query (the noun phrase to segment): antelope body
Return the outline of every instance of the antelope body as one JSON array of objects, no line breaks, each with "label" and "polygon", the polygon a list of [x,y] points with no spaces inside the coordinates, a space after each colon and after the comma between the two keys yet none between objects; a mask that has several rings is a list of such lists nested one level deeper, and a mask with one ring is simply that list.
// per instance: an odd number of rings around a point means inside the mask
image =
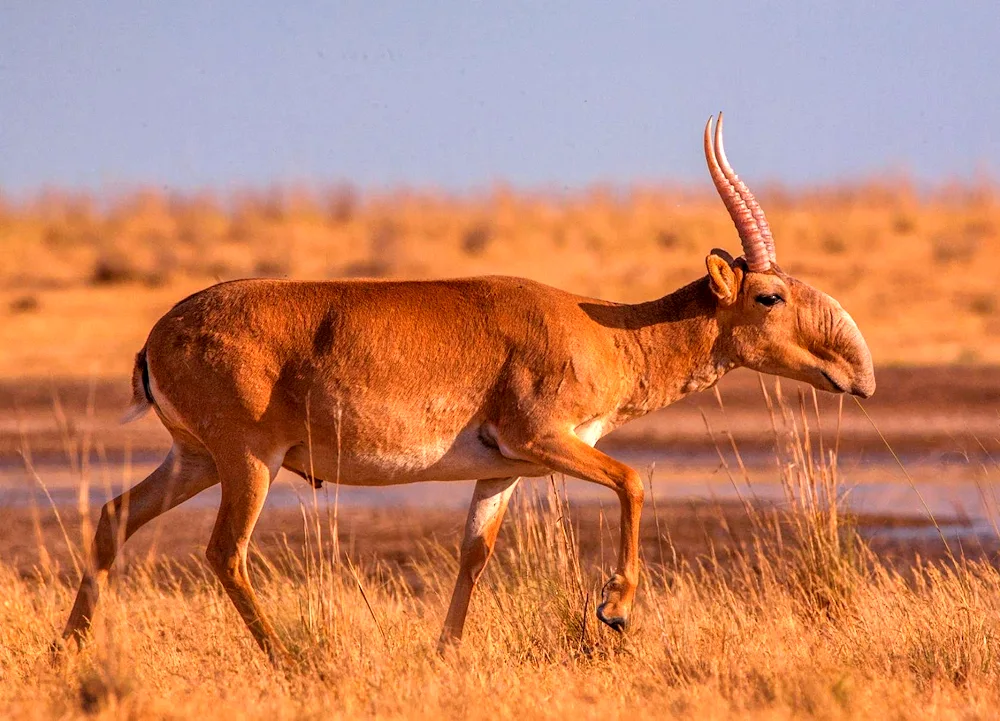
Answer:
[{"label": "antelope body", "polygon": [[[592,447],[600,437],[626,422],[714,384],[726,371],[743,366],[808,382],[821,389],[870,396],[875,386],[870,354],[854,322],[834,299],[783,273],[775,262],[773,241],[762,211],[724,158],[721,114],[712,143],[711,118],[705,132],[705,151],[712,177],[738,229],[746,256],[735,259],[716,249],[706,257],[708,275],[658,300],[633,306],[580,297],[525,279],[495,277],[419,282],[369,281],[300,282],[256,279],[221,283],[180,302],[155,325],[135,363],[133,416],[153,407],[175,441],[164,463],[130,491],[126,517],[121,496],[105,506],[95,537],[92,565],[83,579],[63,637],[83,640],[91,624],[101,583],[114,561],[120,536],[128,537],[147,521],[218,482],[223,498],[206,556],[260,646],[275,658],[284,650],[253,593],[246,565],[247,544],[274,475],[283,466],[310,480],[365,485],[477,479],[461,552],[460,572],[441,637],[442,646],[460,639],[472,590],[490,556],[509,499],[520,477],[559,472],[613,488],[621,501],[621,541],[618,568],[605,587],[598,616],[617,630],[626,626],[638,579],[638,526],[644,491],[637,472]],[[115,529],[115,518],[124,520],[124,535]]]}]

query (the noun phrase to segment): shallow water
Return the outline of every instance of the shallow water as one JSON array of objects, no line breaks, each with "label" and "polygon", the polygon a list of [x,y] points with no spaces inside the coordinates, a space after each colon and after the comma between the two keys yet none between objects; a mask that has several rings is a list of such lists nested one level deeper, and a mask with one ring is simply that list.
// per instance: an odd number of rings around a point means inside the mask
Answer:
[{"label": "shallow water", "polygon": [[[972,476],[955,464],[928,464],[911,468],[912,484],[904,479],[897,466],[870,460],[840,470],[851,482],[840,489],[845,507],[853,512],[883,521],[863,526],[865,534],[905,542],[938,538],[959,539],[994,536],[995,487],[972,480]],[[634,450],[611,450],[612,455],[642,471],[647,478],[647,498],[676,503],[738,502],[744,499],[779,505],[786,502],[782,486],[774,480],[777,476],[774,458],[745,458],[753,484],[747,485],[732,460],[728,461],[736,483],[713,454],[679,456],[658,448]],[[338,503],[343,509],[381,507],[459,509],[469,505],[473,482],[423,483],[381,487],[338,486],[328,483],[316,492],[298,476],[282,471],[269,493],[267,507],[296,507],[299,503],[324,505]],[[81,474],[64,464],[49,463],[36,467],[32,476],[21,463],[0,464],[0,509],[57,506],[78,506]],[[124,478],[140,479],[159,462],[160,456],[136,457],[130,466],[109,463],[94,466],[88,474],[90,479],[86,502],[95,509],[122,490]],[[565,486],[570,502],[616,505],[618,500],[610,489],[569,478]],[[218,486],[187,502],[186,507],[214,507],[220,502]],[[550,483],[548,479],[527,479],[526,484]],[[939,522],[936,528],[930,520],[931,514]]]}]

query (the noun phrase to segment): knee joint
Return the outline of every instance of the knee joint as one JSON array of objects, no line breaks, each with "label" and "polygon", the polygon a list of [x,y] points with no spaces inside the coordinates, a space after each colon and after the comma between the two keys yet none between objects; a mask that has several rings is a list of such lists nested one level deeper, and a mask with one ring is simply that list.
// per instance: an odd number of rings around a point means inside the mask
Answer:
[{"label": "knee joint", "polygon": [[234,551],[223,548],[218,544],[214,543],[210,543],[206,549],[205,555],[208,562],[211,567],[220,578],[229,579],[235,578],[239,575],[240,559],[239,554]]},{"label": "knee joint", "polygon": [[121,519],[119,518],[118,507],[112,502],[107,502],[102,508],[95,534],[94,543],[94,551],[98,559],[99,565],[110,556],[114,556],[117,550],[118,541]]},{"label": "knee joint", "polygon": [[630,501],[641,506],[644,501],[644,488],[642,480],[637,472],[633,471],[626,474],[622,481],[621,488],[622,495]]},{"label": "knee joint", "polygon": [[467,571],[473,581],[477,580],[484,569],[492,553],[492,548],[485,538],[479,537],[466,544],[463,544],[461,556],[461,565],[463,570]]}]

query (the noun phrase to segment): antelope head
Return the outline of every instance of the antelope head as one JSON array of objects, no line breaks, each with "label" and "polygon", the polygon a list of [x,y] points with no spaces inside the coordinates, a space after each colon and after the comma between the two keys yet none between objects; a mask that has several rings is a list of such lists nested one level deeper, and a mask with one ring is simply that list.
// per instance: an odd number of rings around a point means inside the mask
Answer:
[{"label": "antelope head", "polygon": [[773,237],[763,212],[751,192],[730,166],[723,145],[723,120],[720,112],[713,138],[711,117],[704,130],[704,150],[713,181],[739,233],[744,255],[734,260],[725,250],[713,250],[706,260],[709,286],[717,301],[717,317],[722,341],[728,344],[727,354],[738,364],[761,372],[783,376],[809,383],[819,389],[839,393],[848,392],[866,399],[874,393],[875,383],[872,359],[866,343],[853,319],[834,298],[783,272],[777,264]]}]

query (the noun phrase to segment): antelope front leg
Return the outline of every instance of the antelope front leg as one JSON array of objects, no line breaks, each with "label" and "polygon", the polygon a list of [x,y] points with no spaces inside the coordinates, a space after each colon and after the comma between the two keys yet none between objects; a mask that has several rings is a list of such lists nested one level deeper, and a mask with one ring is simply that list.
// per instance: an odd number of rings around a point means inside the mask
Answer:
[{"label": "antelope front leg", "polygon": [[635,470],[588,445],[570,432],[563,435],[552,435],[525,441],[519,445],[509,444],[518,455],[562,473],[609,487],[618,493],[621,509],[621,529],[618,565],[615,573],[604,586],[602,603],[596,611],[599,619],[617,631],[622,631],[626,628],[633,603],[639,575],[639,561],[638,548],[640,519],[644,493],[641,477]]}]

